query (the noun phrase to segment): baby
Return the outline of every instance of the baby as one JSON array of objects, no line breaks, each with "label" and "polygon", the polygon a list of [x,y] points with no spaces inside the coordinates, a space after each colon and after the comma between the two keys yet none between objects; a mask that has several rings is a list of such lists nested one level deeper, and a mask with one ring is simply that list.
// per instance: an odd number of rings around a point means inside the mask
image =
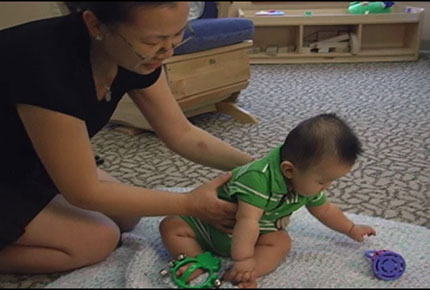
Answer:
[{"label": "baby", "polygon": [[[321,114],[302,122],[289,133],[284,143],[273,150],[263,158],[234,169],[228,183],[218,189],[218,197],[238,204],[235,224],[232,234],[221,232],[205,222],[189,216],[167,217],[160,223],[160,231],[164,245],[174,258],[181,253],[193,257],[205,251],[210,251],[219,255],[231,257],[234,262],[232,268],[225,273],[224,279],[228,280],[242,288],[257,288],[257,278],[266,275],[276,269],[291,249],[291,239],[285,229],[292,213],[305,206],[313,216],[329,228],[344,234],[356,241],[362,242],[365,236],[376,235],[375,230],[369,226],[356,224],[345,216],[341,210],[326,199],[326,191],[334,181],[342,177],[350,171],[362,150],[360,142],[348,125],[334,114]],[[204,272],[196,271],[190,280]],[[181,269],[177,274],[181,275],[186,269]]]}]

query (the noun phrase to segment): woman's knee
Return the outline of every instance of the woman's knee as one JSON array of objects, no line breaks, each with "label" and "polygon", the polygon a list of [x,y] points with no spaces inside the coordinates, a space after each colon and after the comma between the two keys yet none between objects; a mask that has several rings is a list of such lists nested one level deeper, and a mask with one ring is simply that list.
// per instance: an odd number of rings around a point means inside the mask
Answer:
[{"label": "woman's knee", "polygon": [[121,233],[119,227],[112,221],[106,217],[107,221],[94,226],[91,230],[91,236],[84,239],[79,247],[81,248],[80,252],[82,253],[78,254],[85,264],[89,264],[101,262],[111,255],[112,253],[117,247],[120,241]]}]

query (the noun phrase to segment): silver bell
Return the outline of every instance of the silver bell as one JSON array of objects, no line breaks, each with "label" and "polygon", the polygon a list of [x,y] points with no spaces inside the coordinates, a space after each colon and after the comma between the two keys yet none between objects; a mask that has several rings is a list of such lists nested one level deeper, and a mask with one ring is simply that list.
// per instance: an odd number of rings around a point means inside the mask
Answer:
[{"label": "silver bell", "polygon": [[176,260],[172,260],[168,262],[168,266],[171,268],[173,268],[175,265]]},{"label": "silver bell", "polygon": [[215,279],[213,283],[214,287],[218,288],[222,285],[222,281],[219,279]]},{"label": "silver bell", "polygon": [[162,269],[159,271],[160,275],[164,277],[165,276],[170,272],[168,270],[163,268],[164,269]]}]

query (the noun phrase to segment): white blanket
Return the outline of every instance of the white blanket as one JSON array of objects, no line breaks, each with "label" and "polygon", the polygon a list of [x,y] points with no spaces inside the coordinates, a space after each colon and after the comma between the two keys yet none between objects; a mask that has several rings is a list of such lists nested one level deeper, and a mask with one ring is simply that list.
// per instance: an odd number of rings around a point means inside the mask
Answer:
[{"label": "white blanket", "polygon": [[[377,235],[366,239],[364,243],[358,243],[341,234],[326,228],[308,213],[305,208],[293,214],[287,229],[293,241],[292,249],[282,264],[272,273],[259,279],[259,287],[264,288],[399,288],[426,288],[430,286],[430,230],[424,227],[372,217],[345,213],[353,222],[368,224],[376,230]],[[176,288],[169,276],[163,279],[159,273],[162,268],[167,268],[167,263],[171,258],[163,247],[158,230],[161,217],[155,218],[143,218],[133,232],[123,234],[122,239],[123,245],[102,263],[76,270],[47,285],[48,288]],[[386,281],[376,278],[372,270],[372,261],[364,256],[367,250],[390,250],[402,255],[406,262],[406,271],[398,280]],[[231,264],[231,260],[223,258],[220,274]],[[225,281],[220,288],[237,288]]]}]

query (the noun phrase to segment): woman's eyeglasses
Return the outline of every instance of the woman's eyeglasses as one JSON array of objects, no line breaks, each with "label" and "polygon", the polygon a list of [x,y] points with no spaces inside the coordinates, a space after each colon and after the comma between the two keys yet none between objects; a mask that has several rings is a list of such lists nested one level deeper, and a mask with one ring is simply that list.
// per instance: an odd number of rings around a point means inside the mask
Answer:
[{"label": "woman's eyeglasses", "polygon": [[[166,53],[166,52],[170,50],[170,49],[162,48],[155,53],[153,54],[144,56],[138,52],[132,44],[124,37],[120,34],[121,33],[116,32],[133,50],[137,57],[139,58],[143,61],[147,61],[157,55]],[[195,32],[190,24],[189,22],[185,28],[184,35],[187,35],[187,37],[183,38],[180,42],[176,43],[177,44],[172,43],[172,47],[171,49],[175,49],[182,45],[183,45],[188,42],[195,37]]]}]

